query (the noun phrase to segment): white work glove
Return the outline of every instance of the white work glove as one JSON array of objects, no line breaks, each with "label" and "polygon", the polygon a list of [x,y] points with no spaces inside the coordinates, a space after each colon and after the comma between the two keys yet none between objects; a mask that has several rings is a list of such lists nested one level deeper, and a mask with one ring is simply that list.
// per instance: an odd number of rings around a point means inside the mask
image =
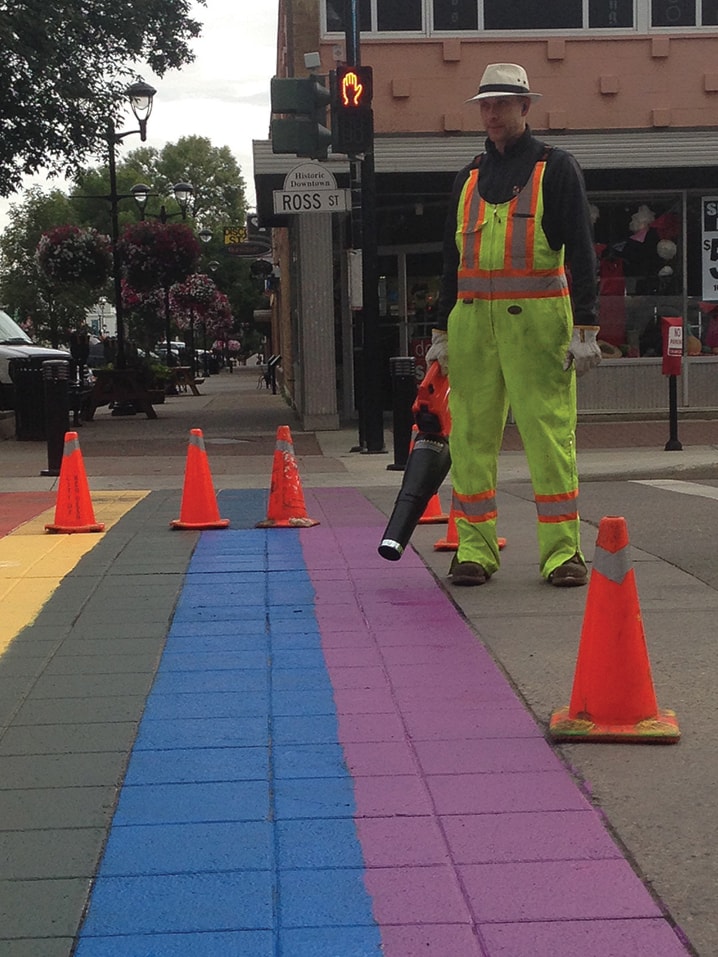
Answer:
[{"label": "white work glove", "polygon": [[602,356],[596,337],[600,327],[576,325],[573,329],[573,335],[567,351],[563,366],[564,371],[568,371],[573,363],[577,376],[581,376],[592,368],[600,364]]},{"label": "white work glove", "polygon": [[448,336],[446,330],[432,329],[432,344],[426,354],[427,363],[438,362],[443,375],[448,375]]}]

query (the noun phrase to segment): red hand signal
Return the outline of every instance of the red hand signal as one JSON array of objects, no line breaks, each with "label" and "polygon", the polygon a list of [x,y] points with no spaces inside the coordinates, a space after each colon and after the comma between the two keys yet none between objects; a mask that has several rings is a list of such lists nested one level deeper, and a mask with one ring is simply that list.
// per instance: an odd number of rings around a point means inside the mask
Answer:
[{"label": "red hand signal", "polygon": [[360,82],[355,72],[348,72],[342,78],[342,99],[345,106],[351,106],[358,107],[361,102],[364,87]]}]

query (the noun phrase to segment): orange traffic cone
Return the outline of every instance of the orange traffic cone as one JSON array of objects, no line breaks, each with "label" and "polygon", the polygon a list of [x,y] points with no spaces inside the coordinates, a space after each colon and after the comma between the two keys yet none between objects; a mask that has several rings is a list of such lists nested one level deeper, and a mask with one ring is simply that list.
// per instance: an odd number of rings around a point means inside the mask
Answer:
[{"label": "orange traffic cone", "polygon": [[[449,519],[446,538],[438,540],[434,545],[434,550],[443,551],[457,551],[459,543],[458,534],[454,509],[452,508],[449,514]],[[499,550],[503,550],[507,541],[505,537],[497,537]]]},{"label": "orange traffic cone", "polygon": [[257,523],[256,527],[311,527],[320,523],[308,517],[303,493],[295,458],[291,433],[288,426],[280,426],[277,431],[267,515],[266,520]]},{"label": "orange traffic cone", "polygon": [[181,529],[217,529],[229,527],[229,520],[220,518],[216,497],[205,449],[202,429],[191,429],[190,435],[180,513],[180,518],[170,522],[170,527]]},{"label": "orange traffic cone", "polygon": [[96,522],[77,432],[66,432],[58,486],[54,523],[44,525],[48,532],[61,533],[100,532],[104,530],[105,524]]},{"label": "orange traffic cone", "polygon": [[651,673],[633,569],[630,564],[628,536],[625,519],[620,517],[604,517],[600,523],[589,587],[570,705],[551,714],[549,733],[553,739],[568,741],[603,741],[653,743],[675,743],[680,736],[675,712],[658,710]]},{"label": "orange traffic cone", "polygon": [[459,542],[455,515],[455,511],[452,507],[449,514],[447,532],[446,537],[435,542],[434,546],[434,550],[441,551],[457,551]]},{"label": "orange traffic cone", "polygon": [[435,524],[446,523],[449,519],[449,515],[443,512],[439,496],[437,491],[432,497],[427,504],[426,508],[419,520],[418,524]]}]

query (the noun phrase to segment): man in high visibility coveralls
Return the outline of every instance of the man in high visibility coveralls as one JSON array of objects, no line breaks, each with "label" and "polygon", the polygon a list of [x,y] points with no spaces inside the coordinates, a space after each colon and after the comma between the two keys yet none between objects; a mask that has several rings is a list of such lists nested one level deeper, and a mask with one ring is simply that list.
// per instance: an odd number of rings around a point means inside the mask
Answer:
[{"label": "man in high visibility coveralls", "polygon": [[596,267],[589,210],[581,170],[572,155],[542,143],[533,136],[527,122],[529,107],[541,94],[531,93],[525,69],[517,64],[489,64],[475,96],[487,134],[485,151],[459,172],[454,183],[444,239],[444,267],[436,323],[427,360],[438,361],[449,377],[450,437],[454,512],[459,543],[449,572],[453,585],[483,585],[499,568],[496,494],[498,459],[509,406],[519,430],[528,461],[536,506],[540,574],[554,586],[579,586],[587,583],[587,570],[579,543],[578,484],[575,447],[576,407],[576,378],[600,362],[601,354],[596,339]]}]

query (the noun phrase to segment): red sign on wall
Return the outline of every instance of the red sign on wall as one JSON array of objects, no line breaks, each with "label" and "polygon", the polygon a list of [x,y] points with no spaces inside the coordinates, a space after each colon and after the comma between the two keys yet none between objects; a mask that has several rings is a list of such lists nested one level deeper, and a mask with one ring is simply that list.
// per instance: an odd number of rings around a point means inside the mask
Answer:
[{"label": "red sign on wall", "polygon": [[431,338],[419,338],[411,340],[410,347],[411,354],[415,360],[415,364],[416,378],[419,383],[422,380],[427,370],[426,355],[431,345]]}]

